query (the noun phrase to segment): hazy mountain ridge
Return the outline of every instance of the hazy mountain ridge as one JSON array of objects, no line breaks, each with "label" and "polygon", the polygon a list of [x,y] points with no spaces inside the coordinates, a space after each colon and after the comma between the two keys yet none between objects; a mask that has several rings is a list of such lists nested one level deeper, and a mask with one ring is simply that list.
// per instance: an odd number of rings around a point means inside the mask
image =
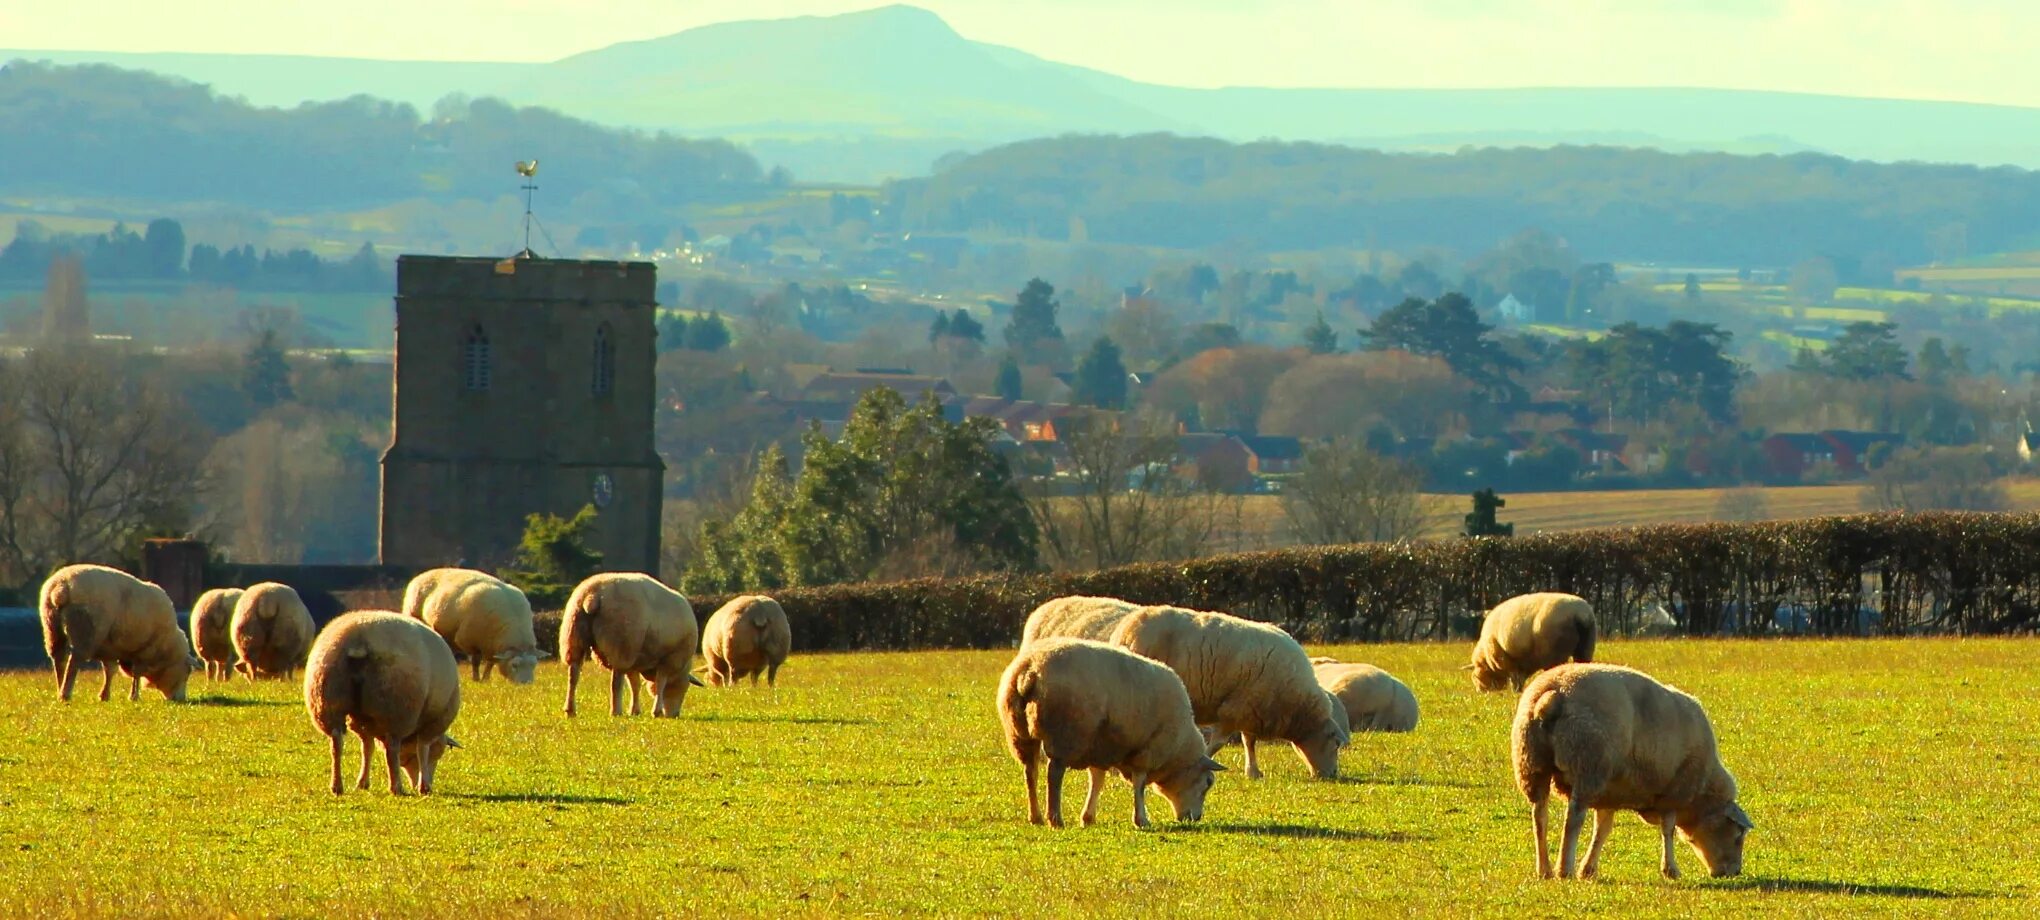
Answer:
[{"label": "hazy mountain ridge", "polygon": [[1635,142],[1675,150],[1719,150],[1744,153],[1818,150],[1852,158],[2040,166],[2040,108],[1683,88],[1401,89],[1182,88],[1143,83],[1094,69],[1052,62],[1016,49],[966,39],[925,9],[896,6],[843,15],[724,23],[590,51],[545,64],[396,62],[305,57],[0,51],[0,58],[98,61],[185,77],[256,104],[281,106],[365,94],[426,109],[447,92],[501,96],[519,105],[540,105],[595,122],[752,142],[805,179],[853,181],[927,173],[932,151],[975,150],[1022,139],[1071,133],[1134,134],[1161,131],[1243,140],[1270,138],[1368,144],[1386,149],[1450,150],[1465,145]]}]

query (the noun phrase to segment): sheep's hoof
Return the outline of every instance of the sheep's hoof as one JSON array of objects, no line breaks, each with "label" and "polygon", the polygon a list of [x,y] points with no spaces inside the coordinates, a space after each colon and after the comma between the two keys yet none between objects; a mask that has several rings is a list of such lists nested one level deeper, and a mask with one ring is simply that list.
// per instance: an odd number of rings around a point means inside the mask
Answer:
[{"label": "sheep's hoof", "polygon": [[330,789],[331,794],[338,796],[344,795],[344,785],[340,783],[334,783]]}]

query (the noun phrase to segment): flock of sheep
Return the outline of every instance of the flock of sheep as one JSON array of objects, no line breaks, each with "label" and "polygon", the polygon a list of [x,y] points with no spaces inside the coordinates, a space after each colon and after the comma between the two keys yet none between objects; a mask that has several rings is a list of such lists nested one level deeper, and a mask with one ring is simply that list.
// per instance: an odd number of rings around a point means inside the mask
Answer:
[{"label": "flock of sheep", "polygon": [[[1080,596],[1051,600],[1029,614],[1016,656],[998,681],[997,706],[1010,751],[1023,767],[1030,822],[1043,823],[1039,767],[1047,765],[1047,824],[1063,827],[1062,780],[1071,767],[1090,774],[1081,824],[1093,824],[1107,771],[1119,773],[1134,789],[1134,824],[1147,828],[1146,789],[1153,784],[1182,821],[1198,821],[1221,766],[1212,756],[1229,743],[1243,745],[1247,778],[1262,777],[1257,745],[1264,739],[1289,743],[1317,778],[1337,777],[1339,752],[1357,731],[1412,731],[1418,720],[1418,703],[1406,684],[1375,667],[1310,656],[1280,628],[1224,614]],[[401,610],[345,613],[319,629],[294,589],[275,583],[205,592],[192,607],[188,641],[161,587],[104,566],[75,565],[58,570],[41,586],[39,615],[61,698],[69,701],[80,662],[97,661],[105,673],[99,699],[109,699],[116,669],[129,676],[131,701],[144,681],[173,701],[183,701],[190,673],[203,666],[209,679],[290,677],[301,667],[310,721],[330,742],[330,789],[342,795],[343,738],[353,731],[364,747],[356,789],[368,789],[375,745],[382,745],[391,794],[428,793],[460,707],[459,654],[478,682],[499,668],[513,683],[530,684],[540,658],[530,603],[519,589],[481,571],[447,568],[423,572],[406,587]],[[1546,593],[1514,597],[1487,614],[1468,667],[1479,690],[1519,690],[1511,753],[1519,786],[1532,807],[1538,873],[1553,875],[1546,837],[1552,787],[1568,798],[1559,875],[1574,877],[1579,835],[1591,810],[1596,830],[1577,876],[1593,877],[1616,811],[1633,810],[1662,832],[1662,872],[1676,879],[1675,839],[1683,835],[1714,876],[1738,875],[1749,818],[1736,803],[1736,783],[1720,761],[1710,724],[1698,701],[1635,670],[1592,662],[1596,633],[1592,609],[1578,596]],[[640,712],[641,681],[650,683],[654,716],[678,717],[689,686],[702,686],[693,658],[701,648],[709,686],[776,678],[792,647],[788,618],[775,600],[754,594],[736,598],[715,612],[699,631],[688,599],[645,574],[606,573],[577,585],[562,614],[558,647],[570,674],[564,712],[573,717],[581,667],[590,654],[611,672],[610,714],[621,715],[626,682],[633,716]]]},{"label": "flock of sheep", "polygon": [[[485,572],[438,568],[415,577],[405,590],[402,612],[358,611],[341,615],[319,630],[296,590],[277,583],[208,591],[193,604],[188,643],[168,595],[158,586],[105,566],[73,564],[52,574],[39,593],[40,621],[62,699],[69,700],[80,662],[97,660],[105,671],[100,700],[109,698],[116,668],[131,678],[129,699],[138,699],[142,681],[174,701],[185,700],[189,675],[203,666],[210,679],[289,677],[302,666],[306,707],[313,724],[331,744],[331,792],[342,795],[343,741],[349,730],[360,737],[364,751],[356,788],[368,788],[374,747],[383,746],[391,794],[406,794],[405,774],[421,794],[430,794],[437,761],[457,743],[448,733],[461,707],[457,652],[467,657],[477,682],[499,667],[513,683],[530,684],[542,653],[535,638],[533,612],[523,592]],[[609,572],[588,578],[572,592],[561,622],[559,648],[571,674],[565,712],[573,717],[581,667],[590,654],[611,671],[611,713],[620,716],[624,684],[629,683],[632,715],[639,714],[642,681],[651,683],[655,716],[678,717],[687,688],[703,684],[692,668],[696,648],[704,649],[710,684],[726,685],[763,674],[772,683],[791,650],[791,632],[783,609],[772,599],[751,594],[734,599],[710,617],[703,637],[687,599],[646,575]]]},{"label": "flock of sheep", "polygon": [[[1106,771],[1117,772],[1134,786],[1134,824],[1148,827],[1145,790],[1152,783],[1182,821],[1199,820],[1221,767],[1210,755],[1234,740],[1244,744],[1248,779],[1261,777],[1256,742],[1262,738],[1289,742],[1318,779],[1337,776],[1339,751],[1355,731],[1410,731],[1418,719],[1418,704],[1406,685],[1374,667],[1309,656],[1281,629],[1224,614],[1135,604],[1109,597],[1065,597],[1041,605],[1027,619],[1018,653],[999,681],[998,704],[1010,751],[1023,767],[1030,822],[1042,823],[1039,767],[1047,762],[1047,823],[1063,827],[1062,780],[1071,767],[1090,772],[1081,823],[1092,824]],[[1662,832],[1662,872],[1676,879],[1675,840],[1683,835],[1717,878],[1740,874],[1743,840],[1753,824],[1737,803],[1736,782],[1721,763],[1709,720],[1697,700],[1634,670],[1591,662],[1597,633],[1591,606],[1573,595],[1545,593],[1516,597],[1488,612],[1468,667],[1480,691],[1520,690],[1512,732],[1512,756],[1519,787],[1532,806],[1538,874],[1553,875],[1547,840],[1548,801],[1553,786],[1568,799],[1559,875],[1574,878],[1579,837],[1589,811],[1596,816],[1595,835],[1576,877],[1593,877],[1617,811],[1633,810]]]}]

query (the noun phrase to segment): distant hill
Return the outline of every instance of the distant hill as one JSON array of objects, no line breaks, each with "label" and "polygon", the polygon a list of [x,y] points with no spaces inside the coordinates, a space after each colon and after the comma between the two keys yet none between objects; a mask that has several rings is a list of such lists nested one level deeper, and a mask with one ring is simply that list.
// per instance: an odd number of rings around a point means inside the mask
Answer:
[{"label": "distant hill", "polygon": [[1808,255],[1892,267],[1932,260],[1935,240],[1957,229],[1973,252],[2030,248],[2040,240],[2040,171],[1955,165],[1877,164],[1815,154],[1746,156],[1590,147],[1470,150],[1448,155],[1383,152],[1305,143],[1234,143],[1154,134],[1146,137],[1063,137],[1007,145],[951,163],[931,177],[892,183],[885,194],[906,230],[948,232],[990,230],[1057,238],[1080,218],[1091,241],[1186,249],[1295,250],[1375,246],[1408,252],[1435,246],[1470,254],[1488,249],[1523,229],[1541,227],[1598,259],[1642,262],[1680,260],[1702,264],[1782,268]]},{"label": "distant hill", "polygon": [[1747,153],[1828,152],[1853,158],[2040,166],[2040,109],[1708,89],[1556,89],[1484,90],[1181,88],[1147,84],[963,38],[932,12],[895,6],[852,14],[719,24],[537,64],[396,62],[301,57],[20,51],[0,50],[0,57],[112,63],[186,77],[259,105],[287,106],[365,93],[427,109],[444,94],[496,95],[603,123],[736,139],[807,179],[849,181],[924,174],[943,153],[1071,132],[1127,134],[1160,131],[1242,140],[1266,138],[1352,143],[1389,149],[1451,150],[1464,145],[1602,144]]}]

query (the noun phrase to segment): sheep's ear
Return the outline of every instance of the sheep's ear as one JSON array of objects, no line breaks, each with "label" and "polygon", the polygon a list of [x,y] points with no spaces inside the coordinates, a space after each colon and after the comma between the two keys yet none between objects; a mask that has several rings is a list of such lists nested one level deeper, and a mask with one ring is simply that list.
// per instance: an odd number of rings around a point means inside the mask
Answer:
[{"label": "sheep's ear", "polygon": [[448,749],[459,749],[463,747],[456,739],[449,735],[443,737],[445,745]]},{"label": "sheep's ear", "polygon": [[1216,760],[1207,756],[1203,761],[1203,766],[1214,772],[1223,772],[1228,769]]},{"label": "sheep's ear", "polygon": [[1746,831],[1755,829],[1753,822],[1746,813],[1738,804],[1730,803],[1726,810],[1728,818]]},{"label": "sheep's ear", "polygon": [[1471,671],[1475,669],[1475,666],[1471,663],[1459,665],[1458,670],[1465,671]]},{"label": "sheep's ear", "polygon": [[705,687],[706,685],[698,676],[690,672],[687,677],[689,683],[697,687]]},{"label": "sheep's ear", "polygon": [[514,659],[518,655],[515,650],[506,649],[497,653],[494,657],[497,661],[502,661],[506,662]]}]

